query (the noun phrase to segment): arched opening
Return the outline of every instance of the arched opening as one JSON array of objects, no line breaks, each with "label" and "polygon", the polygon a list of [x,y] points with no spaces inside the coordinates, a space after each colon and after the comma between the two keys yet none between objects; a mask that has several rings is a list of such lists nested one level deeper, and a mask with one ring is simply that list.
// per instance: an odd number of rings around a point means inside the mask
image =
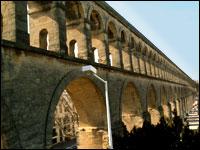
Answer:
[{"label": "arched opening", "polygon": [[99,61],[99,56],[98,52],[99,50],[97,48],[93,47],[92,49],[94,58],[94,62],[98,63]]},{"label": "arched opening", "polygon": [[96,61],[94,62],[106,64],[107,63],[106,58],[105,43],[104,44],[105,39],[105,35],[103,34],[106,34],[102,32],[103,28],[103,24],[102,19],[100,15],[96,10],[92,10],[90,17],[91,34],[91,37],[92,47],[96,47],[98,50],[99,51],[95,51],[93,52],[98,52],[98,61]]},{"label": "arched opening", "polygon": [[101,24],[101,19],[99,13],[95,10],[93,10],[90,17],[91,26],[91,30],[93,31],[101,29],[102,23]]},{"label": "arched opening", "polygon": [[66,1],[66,16],[67,22],[68,22],[79,19],[83,17],[83,9],[80,3],[81,2],[75,1]]},{"label": "arched opening", "polygon": [[123,31],[121,31],[121,43],[124,44],[126,43],[125,32]]},{"label": "arched opening", "polygon": [[68,142],[66,141],[72,141],[76,139],[76,135],[78,130],[79,121],[78,123],[78,115],[76,109],[68,92],[66,91],[68,90],[64,90],[56,107],[56,109],[54,115],[54,124],[52,138],[52,144],[57,146],[59,143],[66,144],[67,146]]},{"label": "arched opening", "polygon": [[169,119],[170,117],[170,110],[168,106],[167,98],[166,91],[164,87],[162,87],[161,90],[161,102],[163,110],[163,114],[165,119]]},{"label": "arched opening", "polygon": [[160,114],[158,110],[157,109],[156,98],[157,100],[156,96],[156,92],[155,89],[153,85],[150,85],[147,91],[147,98],[148,112],[150,113],[151,119],[151,124],[155,125],[159,123],[160,118]]},{"label": "arched opening", "polygon": [[46,29],[42,29],[39,34],[39,43],[40,45],[39,46],[40,48],[48,50],[49,41],[48,40],[48,31]]},{"label": "arched opening", "polygon": [[108,39],[112,40],[116,38],[116,27],[115,26],[111,21],[108,26]]},{"label": "arched opening", "polygon": [[135,126],[136,128],[141,127],[142,127],[143,124],[142,111],[140,100],[140,98],[137,90],[133,84],[132,83],[128,83],[124,89],[122,95],[122,105],[121,103],[122,107],[122,120],[124,124],[125,124],[128,131],[130,132],[133,128]]},{"label": "arched opening", "polygon": [[78,45],[76,41],[77,40],[71,40],[69,44],[69,56],[76,57],[78,57]]},{"label": "arched opening", "polygon": [[[71,81],[65,88],[63,92],[60,97],[59,101],[56,107],[54,115],[54,123],[52,139],[52,148],[67,148],[73,143],[72,145],[77,145],[77,148],[85,149],[99,149],[106,148],[107,142],[107,129],[106,112],[106,108],[104,98],[101,92],[95,84],[89,79],[84,77],[81,77]],[[53,142],[57,142],[54,145]]]},{"label": "arched opening", "polygon": [[109,47],[109,51],[112,55],[112,66],[119,67],[120,67],[120,57],[117,41],[117,31],[115,26],[114,23],[110,22],[109,22],[107,30]]}]

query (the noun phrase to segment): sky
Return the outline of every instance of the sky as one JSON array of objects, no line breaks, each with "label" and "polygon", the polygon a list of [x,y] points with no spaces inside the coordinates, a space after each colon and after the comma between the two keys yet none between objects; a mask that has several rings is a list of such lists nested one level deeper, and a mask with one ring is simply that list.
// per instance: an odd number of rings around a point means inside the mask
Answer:
[{"label": "sky", "polygon": [[131,24],[135,27],[147,38],[158,48],[171,60],[183,71],[193,80],[199,80],[199,1],[105,1],[122,16]]}]

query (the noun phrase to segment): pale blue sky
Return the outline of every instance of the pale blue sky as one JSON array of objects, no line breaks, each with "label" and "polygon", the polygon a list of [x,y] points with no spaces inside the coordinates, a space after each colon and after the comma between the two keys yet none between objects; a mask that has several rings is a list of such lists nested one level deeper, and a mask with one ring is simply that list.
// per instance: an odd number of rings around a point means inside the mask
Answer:
[{"label": "pale blue sky", "polygon": [[105,1],[120,14],[130,23],[135,27],[157,47],[170,59],[190,77],[195,80],[199,80],[199,2],[197,1],[150,1]]}]

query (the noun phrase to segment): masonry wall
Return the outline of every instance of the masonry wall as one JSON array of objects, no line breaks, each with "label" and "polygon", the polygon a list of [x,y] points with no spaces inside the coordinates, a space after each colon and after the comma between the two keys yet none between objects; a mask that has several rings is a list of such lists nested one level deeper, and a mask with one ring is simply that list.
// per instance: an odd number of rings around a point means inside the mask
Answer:
[{"label": "masonry wall", "polygon": [[[150,104],[149,99],[149,95],[153,95],[155,103],[154,107],[157,112],[157,116],[163,116],[162,104],[161,97],[163,96],[160,89],[164,87],[166,91],[166,103],[168,107],[176,100],[180,101],[180,107],[173,106],[173,108],[180,108],[179,112],[181,117],[185,115],[193,101],[192,95],[194,91],[185,76],[179,70],[157,51],[150,46],[140,37],[130,29],[130,26],[119,21],[119,16],[115,14],[110,13],[110,7],[107,11],[103,3],[89,2],[79,2],[78,8],[81,7],[82,18],[77,26],[77,20],[70,22],[66,21],[67,13],[65,15],[65,2],[53,2],[47,5],[35,2],[29,2],[31,27],[30,32],[30,39],[27,32],[27,8],[26,10],[27,2],[1,2],[2,14],[3,19],[2,26],[3,31],[1,53],[2,65],[1,76],[1,130],[2,148],[50,148],[52,135],[53,121],[53,115],[60,96],[65,87],[77,78],[84,77],[92,81],[92,82],[101,93],[104,98],[104,85],[91,74],[81,72],[80,69],[83,65],[92,65],[97,68],[98,75],[108,81],[108,91],[112,123],[112,129],[114,134],[121,134],[122,130],[122,117],[123,91],[129,83],[133,83],[137,89],[137,93],[140,97],[141,109],[143,115],[143,119],[152,121],[150,115],[148,108]],[[43,28],[47,29],[49,37],[49,46],[47,50],[34,47],[39,47],[39,33]],[[101,18],[102,28],[91,32],[91,22],[90,17],[94,9]],[[77,59],[68,55],[69,42],[74,39],[78,41],[80,52]],[[100,63],[94,63],[92,59],[92,45],[99,49]],[[114,37],[109,39],[108,30],[111,24]],[[114,67],[111,67],[109,61],[109,52],[112,54]],[[99,139],[101,139],[101,134],[104,140],[106,138],[103,132],[98,134]],[[153,90],[149,93],[149,87],[153,87]],[[130,42],[132,37],[134,39],[133,43]],[[132,44],[136,46],[133,47],[129,46]],[[164,77],[162,72],[166,74]],[[122,33],[125,33],[123,38]],[[169,107],[169,114],[171,112]]]},{"label": "masonry wall", "polygon": [[[31,47],[29,51],[16,50],[16,48],[6,47],[2,47],[2,85],[1,89],[2,93],[2,103],[1,122],[2,136],[5,140],[5,144],[10,148],[42,148],[46,147],[45,130],[46,125],[45,124],[48,114],[48,109],[51,104],[51,100],[57,86],[58,86],[61,79],[72,70],[79,69],[82,65],[78,63],[57,58],[54,56],[45,56],[45,51],[36,49],[42,54],[32,52]],[[133,76],[125,73],[121,73],[114,71],[109,71],[105,69],[96,67],[98,68],[98,75],[108,81],[109,89],[109,98],[113,132],[115,133],[119,132],[121,125],[121,107],[122,87],[125,82],[133,82],[138,90],[141,98],[140,100],[143,112],[147,112],[147,107],[146,94],[148,85],[151,83],[155,86],[157,97],[157,106],[161,105],[159,97],[159,88],[161,84],[167,88],[175,85],[160,81],[155,81],[152,79],[147,79],[137,76]],[[95,84],[99,85],[101,91],[104,93],[104,89],[102,84],[97,81]],[[69,81],[73,80],[74,76],[78,76],[79,72],[73,74],[73,77],[68,78]],[[86,75],[86,77],[91,78],[90,76]]]}]

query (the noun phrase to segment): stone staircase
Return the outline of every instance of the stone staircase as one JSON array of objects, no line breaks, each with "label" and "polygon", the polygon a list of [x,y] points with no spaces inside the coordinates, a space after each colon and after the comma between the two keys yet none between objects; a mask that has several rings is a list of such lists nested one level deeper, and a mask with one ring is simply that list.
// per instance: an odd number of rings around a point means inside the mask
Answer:
[{"label": "stone staircase", "polygon": [[189,113],[187,117],[187,120],[189,124],[189,128],[193,130],[197,130],[199,126],[199,120],[198,107],[198,103],[199,102],[195,101],[192,108]]}]

